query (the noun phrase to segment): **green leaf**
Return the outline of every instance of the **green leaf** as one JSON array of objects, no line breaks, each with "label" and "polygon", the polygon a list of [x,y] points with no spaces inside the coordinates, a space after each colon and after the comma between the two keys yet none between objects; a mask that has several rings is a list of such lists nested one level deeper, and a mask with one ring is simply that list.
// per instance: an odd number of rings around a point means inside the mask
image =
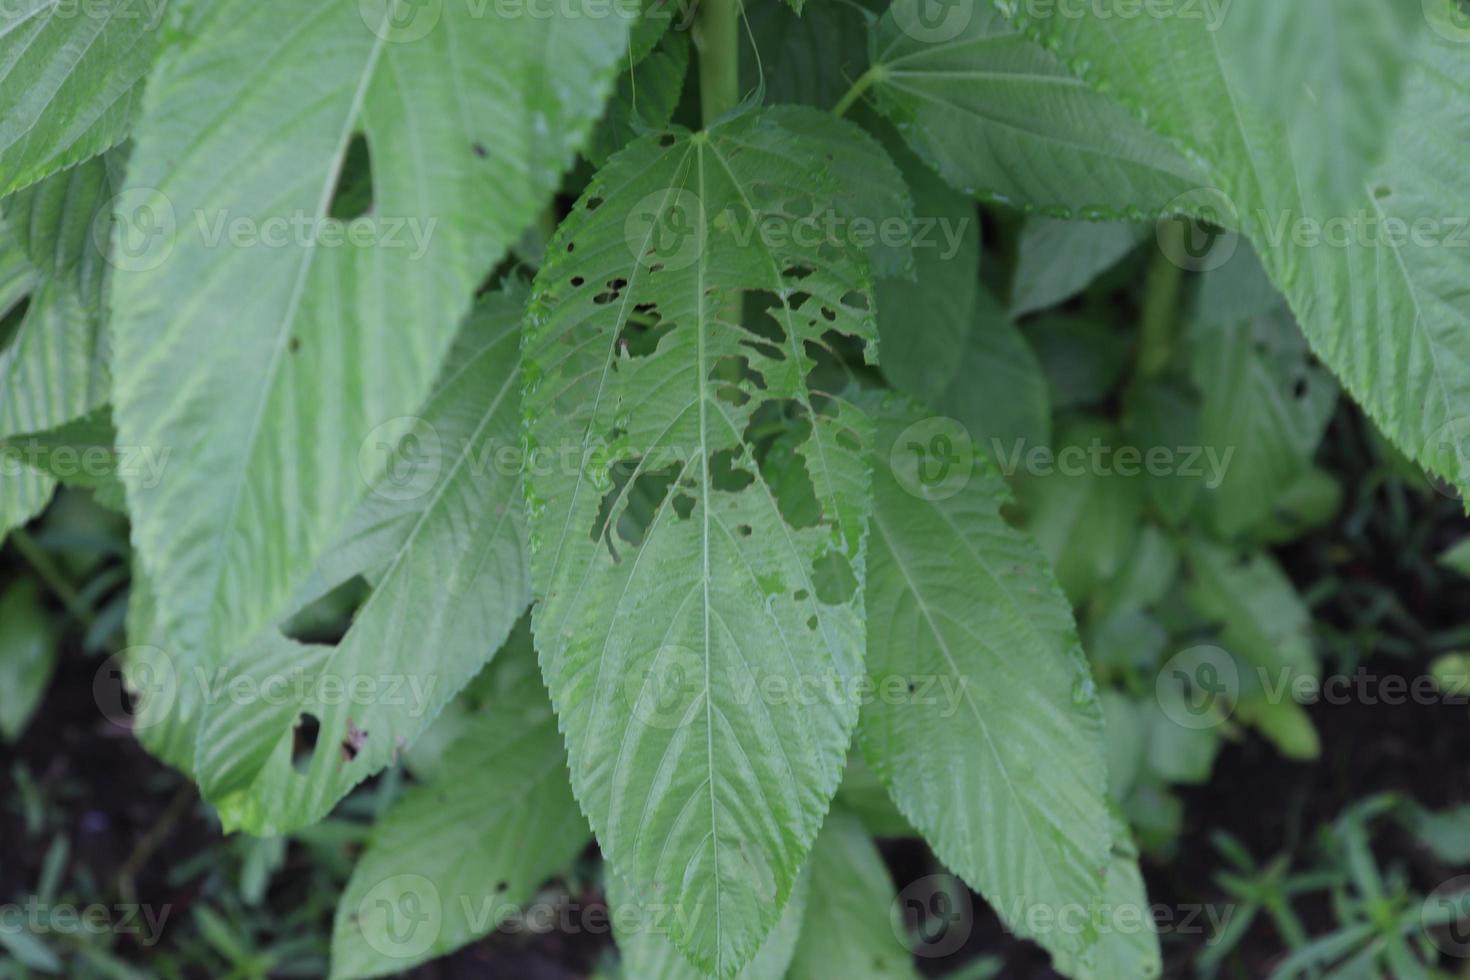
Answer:
[{"label": "green leaf", "polygon": [[1238,554],[1230,549],[1199,539],[1189,542],[1186,552],[1190,568],[1189,597],[1193,606],[1208,619],[1223,624],[1222,641],[1229,650],[1261,670],[1272,684],[1278,683],[1284,670],[1288,678],[1303,674],[1316,677],[1319,670],[1311,639],[1311,614],[1276,561],[1266,552]]},{"label": "green leaf", "polygon": [[98,504],[124,514],[126,509],[125,493],[118,475],[119,468],[147,467],[154,479],[161,479],[168,460],[142,451],[118,450],[109,407],[105,406],[44,432],[20,434],[0,440],[0,457],[21,463],[64,485],[93,491]]},{"label": "green leaf", "polygon": [[460,738],[449,746],[435,779],[411,789],[382,815],[338,903],[332,941],[332,978],[395,975],[488,934],[532,900],[539,885],[572,863],[590,835],[568,784],[563,744],[535,662],[529,630],[522,628],[492,667],[497,693],[479,709]]},{"label": "green leaf", "polygon": [[1178,548],[1168,535],[1152,524],[1144,527],[1138,536],[1133,551],[1121,571],[1108,585],[1101,597],[1100,613],[1138,610],[1158,603],[1176,582],[1180,558]]},{"label": "green leaf", "polygon": [[1132,554],[1138,534],[1143,501],[1140,479],[1124,474],[1101,453],[1114,450],[1120,445],[1117,432],[1111,425],[1090,421],[1073,425],[1058,437],[1055,457],[1049,457],[1048,471],[1020,485],[1027,512],[1026,524],[1056,574],[1057,580],[1073,603],[1079,604],[1102,586],[1114,580]]},{"label": "green leaf", "polygon": [[[635,902],[627,882],[609,868],[607,872],[608,900],[614,923],[623,922],[617,929],[616,939],[622,957],[620,976],[628,980],[700,980],[707,975],[696,968],[667,938],[665,912],[656,908],[651,916]],[[738,980],[768,980],[787,976],[807,908],[810,873],[803,873],[798,877],[779,919],[757,954],[737,975]]]},{"label": "green leaf", "polygon": [[[847,186],[828,174],[827,153],[843,155],[849,172],[892,170],[876,143],[829,114],[789,107],[739,115],[698,134],[677,130],[636,141],[599,173],[562,227],[537,278],[523,349],[527,430],[532,453],[527,483],[541,663],[567,739],[573,784],[609,861],[630,882],[639,900],[702,913],[696,922],[672,927],[671,940],[707,971],[729,976],[753,957],[785,903],[840,777],[858,706],[844,694],[798,705],[794,690],[846,691],[861,673],[863,544],[868,505],[870,421],[837,387],[814,386],[833,341],[875,346],[871,271],[863,255],[844,240],[792,229],[799,216],[846,218]],[[788,435],[767,453],[754,432],[784,418]]]},{"label": "green leaf", "polygon": [[849,755],[847,768],[833,805],[842,808],[858,817],[871,835],[882,837],[913,837],[919,835],[895,805],[885,785],[864,761],[860,750],[854,750]]},{"label": "green leaf", "polygon": [[[114,415],[123,444],[172,448],[174,476],[151,488],[127,479],[134,538],[180,664],[211,669],[270,624],[370,487],[396,464],[394,446],[414,432],[413,414],[428,394],[476,289],[550,195],[599,113],[627,39],[627,15],[591,16],[578,0],[549,17],[499,17],[471,0],[408,6],[396,0],[221,0],[191,42],[173,52],[150,78],[126,188],[117,202],[112,300],[116,354]],[[346,224],[335,216],[334,191],[350,202],[366,179],[372,208]]]},{"label": "green leaf", "polygon": [[65,967],[56,953],[51,950],[40,937],[26,929],[16,930],[8,929],[0,933],[0,945],[20,964],[31,969],[59,974],[64,973]]},{"label": "green leaf", "polygon": [[965,349],[975,321],[980,288],[980,224],[973,201],[949,188],[933,171],[893,136],[885,144],[904,176],[914,200],[915,217],[913,251],[915,268],[913,278],[883,277],[878,282],[878,314],[884,373],[894,386],[918,398],[929,398],[956,380],[962,362],[955,353]]},{"label": "green leaf", "polygon": [[1251,529],[1250,539],[1259,543],[1272,545],[1288,543],[1328,524],[1338,513],[1344,497],[1344,490],[1338,479],[1324,469],[1311,467],[1276,498],[1271,514],[1265,522]]},{"label": "green leaf", "polygon": [[1470,864],[1470,805],[1462,805],[1438,812],[1428,810],[1417,804],[1412,804],[1408,809],[1404,822],[1422,845],[1426,848],[1439,860],[1447,864],[1459,866]]},{"label": "green leaf", "polygon": [[640,12],[629,33],[626,62],[635,67],[651,54],[672,28],[687,29],[690,25],[682,20],[687,13],[676,0],[642,0]]},{"label": "green leaf", "polygon": [[1105,688],[1098,695],[1104,718],[1109,796],[1114,802],[1127,799],[1139,776],[1147,751],[1147,732],[1143,709],[1126,695],[1118,691]]},{"label": "green leaf", "polygon": [[1197,172],[1183,157],[1111,101],[1091,91],[1048,52],[1035,45],[983,3],[950,6],[938,24],[930,24],[924,0],[897,0],[874,28],[875,56],[870,70],[880,110],[894,120],[914,148],[956,188],[988,200],[1062,217],[1076,214],[1091,219],[1126,216],[1135,220],[1164,211],[1176,198],[1200,184]]},{"label": "green leaf", "polygon": [[1461,540],[1441,554],[1438,559],[1440,564],[1463,575],[1470,576],[1470,536]]},{"label": "green leaf", "polygon": [[8,346],[0,346],[0,536],[39,513],[51,496],[56,481],[32,465],[31,452],[43,435],[102,405],[110,388],[102,295],[106,263],[92,236],[96,217],[111,198],[117,178],[114,153],[50,178],[5,200],[0,236],[0,276],[11,307],[24,295],[28,302],[18,320]]},{"label": "green leaf", "polygon": [[50,501],[55,490],[55,482],[27,465],[20,463],[0,452],[0,544],[12,529],[23,526],[42,512]]},{"label": "green leaf", "polygon": [[1021,232],[1010,294],[1010,313],[1016,317],[1060,304],[1085,289],[1095,278],[1137,248],[1149,230],[1146,226],[1121,222],[1066,221],[1032,216],[1027,219]]},{"label": "green leaf", "polygon": [[[530,600],[520,488],[518,330],[525,290],[516,286],[488,296],[465,324],[414,435],[416,453],[380,479],[324,563],[331,571],[317,580],[331,588],[340,575],[365,572],[374,587],[338,647],[306,649],[275,635],[239,650],[210,683],[212,695],[199,736],[198,777],[204,796],[217,804],[224,826],[262,834],[283,833],[318,820],[356,784],[396,759],[503,642]],[[315,752],[293,760],[294,732],[308,714],[319,723]],[[270,685],[300,676],[284,700]],[[332,697],[333,691],[366,691],[369,696]],[[257,696],[232,696],[236,687]]]},{"label": "green leaf", "polygon": [[1234,443],[1221,446],[1201,443],[1201,398],[1195,389],[1170,378],[1142,382],[1130,391],[1125,428],[1129,441],[1143,453],[1146,462],[1150,451],[1168,451],[1167,464],[1162,466],[1145,466],[1141,476],[1147,496],[1157,517],[1167,526],[1178,526],[1190,516],[1207,486],[1218,484],[1228,472],[1228,465],[1240,447]]},{"label": "green leaf", "polygon": [[1264,697],[1244,698],[1235,707],[1233,718],[1256,729],[1286,757],[1300,761],[1312,761],[1320,756],[1320,738],[1307,712],[1293,700]]},{"label": "green leaf", "polygon": [[865,13],[858,4],[839,0],[815,0],[798,13],[779,3],[747,4],[745,12],[750,26],[751,42],[741,46],[741,84],[748,89],[764,84],[766,104],[800,104],[826,110],[834,107],[867,66],[869,32]]},{"label": "green leaf", "polygon": [[1176,722],[1177,714],[1166,713],[1158,699],[1144,702],[1140,712],[1148,732],[1146,757],[1149,769],[1155,775],[1166,782],[1196,785],[1206,783],[1209,779],[1216,755],[1222,747],[1221,733],[1217,727],[1187,727]]},{"label": "green leaf", "polygon": [[933,407],[963,423],[975,441],[996,459],[1051,444],[1051,406],[1047,382],[1037,356],[1020,331],[995,298],[984,288],[978,289],[974,306],[975,323],[957,357],[953,351],[944,355],[957,366],[951,382],[937,397],[930,395]]},{"label": "green leaf", "polygon": [[[1362,148],[1331,142],[1317,124],[1299,131],[1293,124],[1307,108],[1296,91],[1266,107],[1249,97],[1249,60],[1226,33],[1211,31],[1203,19],[1157,18],[1029,17],[1029,30],[1152,127],[1202,163],[1221,222],[1241,227],[1257,248],[1271,280],[1284,292],[1313,349],[1394,443],[1425,467],[1470,491],[1470,444],[1463,437],[1470,410],[1470,344],[1463,285],[1470,277],[1470,250],[1453,245],[1464,238],[1463,215],[1470,213],[1470,185],[1444,177],[1458,172],[1459,149],[1470,140],[1470,115],[1462,111],[1470,68],[1453,29],[1454,0],[1426,0],[1423,12],[1432,29],[1419,31],[1390,121],[1378,129],[1378,158],[1346,196],[1311,171],[1312,161],[1362,153]],[[1357,86],[1322,96],[1357,109]]]},{"label": "green leaf", "polygon": [[1416,32],[1424,26],[1422,5],[1382,3],[1377,0],[1302,0],[1284,4],[1252,0],[1240,3],[1220,19],[1221,46],[1240,89],[1258,108],[1280,112],[1289,126],[1303,179],[1346,199],[1356,195],[1370,167],[1380,161],[1386,146],[1384,135],[1393,125]]},{"label": "green leaf", "polygon": [[[859,730],[865,755],[911,823],[923,833],[941,860],[996,907],[1009,927],[1027,936],[1027,910],[1096,901],[1109,847],[1101,713],[1070,611],[1039,548],[999,515],[1009,493],[984,454],[974,453],[974,468],[965,478],[963,465],[941,484],[924,484],[921,476],[931,464],[922,416],[891,402],[880,415],[877,460],[875,494],[867,599],[870,626],[868,670],[877,695],[865,708]],[[1036,936],[1054,953],[1081,956],[1094,937],[1078,933]],[[962,462],[970,447],[952,448]]]},{"label": "green leaf", "polygon": [[1227,321],[1196,329],[1192,335],[1191,376],[1203,395],[1200,430],[1202,445],[1214,451],[1221,466],[1217,476],[1202,483],[1216,529],[1225,536],[1235,535],[1269,518],[1282,494],[1308,472],[1313,454],[1326,430],[1337,401],[1337,385],[1328,372],[1316,364],[1289,313],[1279,307],[1272,313],[1245,321]]},{"label": "green leaf", "polygon": [[1120,381],[1127,368],[1127,343],[1119,331],[1100,321],[1063,314],[1050,314],[1025,325],[1024,334],[1036,352],[1049,384],[1051,403],[1057,409],[1094,404],[1106,398]]},{"label": "green leaf", "polygon": [[670,122],[683,90],[690,59],[690,46],[687,31],[668,32],[655,49],[632,67],[624,66],[619,76],[617,87],[607,105],[606,112],[591,136],[585,155],[593,164],[601,167],[612,154],[638,136],[666,127]]},{"label": "green leaf", "polygon": [[144,77],[152,65],[163,31],[169,0],[99,0],[86,4],[41,0],[17,0],[0,13],[0,176],[0,198],[105,151],[124,140],[140,101]]},{"label": "green leaf", "polygon": [[92,236],[94,225],[116,188],[119,162],[110,154],[51,178],[4,201],[4,221],[31,270],[28,305],[9,346],[0,353],[0,437],[47,430],[88,412],[105,401],[109,383],[102,302],[106,263]]},{"label": "green leaf", "polygon": [[0,735],[8,742],[14,742],[21,735],[41,701],[56,665],[57,641],[49,615],[42,605],[37,587],[26,579],[10,585],[0,596]]},{"label": "green leaf", "polygon": [[873,980],[908,980],[917,976],[894,915],[894,885],[880,855],[859,819],[840,808],[832,809],[812,850],[810,861],[810,890],[794,957],[786,977],[790,980],[823,980],[834,977],[861,977]]},{"label": "green leaf", "polygon": [[123,680],[133,699],[131,731],[149,753],[195,780],[195,759],[198,730],[204,710],[207,685],[197,672],[177,663],[171,652],[174,648],[158,619],[157,605],[151,585],[135,556],[126,622],[128,646],[123,659]]},{"label": "green leaf", "polygon": [[1151,980],[1162,975],[1161,951],[1153,913],[1138,864],[1138,851],[1126,821],[1113,810],[1111,824],[1114,841],[1111,859],[1107,868],[1103,904],[1110,917],[1090,963],[1065,962],[1058,965],[1062,973],[1082,980],[1113,980],[1118,977]]}]

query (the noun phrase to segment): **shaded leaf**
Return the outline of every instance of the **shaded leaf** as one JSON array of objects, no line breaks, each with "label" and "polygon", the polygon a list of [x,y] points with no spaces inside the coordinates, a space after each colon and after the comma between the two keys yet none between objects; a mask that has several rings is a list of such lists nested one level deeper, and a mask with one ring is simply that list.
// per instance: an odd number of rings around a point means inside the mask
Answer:
[{"label": "shaded leaf", "polygon": [[486,935],[524,910],[543,881],[572,863],[590,834],[570,790],[561,738],[536,665],[528,629],[520,629],[491,668],[499,691],[473,715],[460,737],[448,746],[436,778],[410,789],[382,815],[338,903],[332,939],[332,978],[368,977],[401,972]]},{"label": "shaded leaf", "polygon": [[[627,16],[589,17],[578,0],[549,17],[503,17],[473,0],[417,5],[406,17],[393,0],[220,0],[191,43],[173,52],[150,78],[126,186],[115,208],[113,306],[116,359],[114,413],[121,443],[172,448],[175,477],[152,487],[127,479],[134,540],[159,603],[159,617],[181,663],[210,670],[283,614],[285,603],[370,488],[395,465],[477,287],[550,195],[597,117],[627,42]],[[368,180],[372,207],[345,225],[333,198]]]},{"label": "shaded leaf", "polygon": [[[867,595],[870,627],[868,669],[876,691],[900,690],[900,697],[878,696],[863,711],[860,733],[865,755],[911,823],[922,832],[944,864],[987,898],[1011,929],[1028,936],[1029,909],[1095,902],[1109,847],[1101,713],[1068,605],[1036,544],[1004,522],[999,510],[1009,497],[1004,482],[979,452],[968,477],[929,500],[915,492],[926,458],[905,448],[906,434],[922,417],[891,402],[880,415],[873,526]],[[1055,953],[1081,956],[1096,936],[1081,933],[1034,936]]]},{"label": "shaded leaf", "polygon": [[[212,683],[199,737],[198,780],[227,827],[274,835],[317,821],[356,784],[397,759],[501,645],[530,600],[519,479],[518,323],[525,290],[515,287],[484,298],[461,332],[416,434],[424,454],[383,476],[327,559],[337,574],[367,572],[374,586],[339,646],[302,648],[274,634],[235,653]],[[315,746],[309,753],[293,752],[296,731],[307,714],[318,724]],[[237,689],[257,696],[232,696]]]}]

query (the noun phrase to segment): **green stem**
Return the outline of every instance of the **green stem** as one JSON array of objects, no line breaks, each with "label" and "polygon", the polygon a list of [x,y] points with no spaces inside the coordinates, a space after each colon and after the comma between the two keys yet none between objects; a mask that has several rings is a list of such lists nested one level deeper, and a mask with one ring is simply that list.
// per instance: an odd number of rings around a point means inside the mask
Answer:
[{"label": "green stem", "polygon": [[13,529],[10,535],[10,540],[21,555],[32,567],[42,581],[62,602],[70,614],[85,626],[90,627],[95,623],[95,616],[82,600],[80,595],[59,571],[46,553],[23,529]]},{"label": "green stem", "polygon": [[873,66],[861,75],[833,108],[833,113],[838,116],[843,116],[874,82],[880,81],[883,77],[884,70],[882,66]]},{"label": "green stem", "polygon": [[1159,228],[1160,241],[1147,275],[1142,313],[1141,335],[1135,371],[1135,381],[1144,381],[1158,376],[1168,364],[1173,343],[1182,270],[1169,256],[1181,254],[1184,234],[1183,222],[1179,220],[1166,220]]},{"label": "green stem", "polygon": [[700,0],[697,16],[695,38],[698,51],[702,117],[705,127],[739,104],[739,18],[742,0]]}]

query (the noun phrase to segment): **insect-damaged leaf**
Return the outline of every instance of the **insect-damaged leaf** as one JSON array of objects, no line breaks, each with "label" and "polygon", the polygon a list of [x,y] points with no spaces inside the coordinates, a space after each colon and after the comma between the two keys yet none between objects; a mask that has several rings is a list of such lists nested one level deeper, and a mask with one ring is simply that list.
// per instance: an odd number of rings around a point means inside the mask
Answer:
[{"label": "insect-damaged leaf", "polygon": [[846,695],[860,671],[863,648],[861,580],[869,484],[870,421],[843,393],[847,383],[831,352],[876,345],[871,272],[862,252],[826,229],[852,216],[836,203],[850,199],[827,154],[843,154],[844,173],[892,171],[877,145],[848,124],[811,110],[786,108],[740,115],[701,133],[672,131],[640,140],[610,160],[567,219],[536,282],[524,340],[525,410],[530,440],[528,487],[540,658],[567,740],[574,787],[607,857],[643,900],[682,909],[669,938],[714,974],[731,975],[753,956],[778,917],[840,778],[858,705]]}]

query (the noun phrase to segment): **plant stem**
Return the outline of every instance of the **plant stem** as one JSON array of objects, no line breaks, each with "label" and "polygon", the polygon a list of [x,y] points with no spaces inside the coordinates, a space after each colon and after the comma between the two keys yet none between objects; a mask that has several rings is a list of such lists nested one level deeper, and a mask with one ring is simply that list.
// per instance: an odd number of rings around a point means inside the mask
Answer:
[{"label": "plant stem", "polygon": [[1167,365],[1172,351],[1182,270],[1169,256],[1180,254],[1184,232],[1181,220],[1166,220],[1159,228],[1160,243],[1147,275],[1142,313],[1141,335],[1135,370],[1135,381],[1146,381],[1159,375]]},{"label": "plant stem", "polygon": [[82,600],[80,595],[59,571],[44,550],[23,529],[13,529],[10,535],[10,540],[20,554],[32,567],[42,581],[64,605],[70,614],[89,629],[95,622],[95,616]]},{"label": "plant stem", "polygon": [[842,116],[848,111],[873,83],[882,79],[883,75],[883,66],[872,66],[857,79],[832,110],[835,115]]},{"label": "plant stem", "polygon": [[735,107],[739,101],[739,20],[741,0],[700,0],[697,16],[695,38],[698,51],[702,118],[706,128],[717,118]]}]

